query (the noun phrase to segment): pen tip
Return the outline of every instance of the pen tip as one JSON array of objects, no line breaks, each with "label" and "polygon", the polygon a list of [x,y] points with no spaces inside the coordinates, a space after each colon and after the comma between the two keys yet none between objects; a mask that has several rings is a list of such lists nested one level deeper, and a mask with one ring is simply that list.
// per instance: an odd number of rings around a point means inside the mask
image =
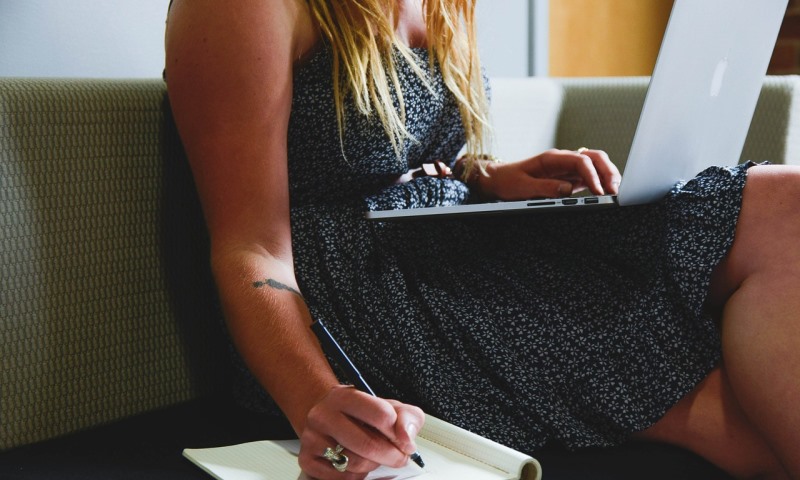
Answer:
[{"label": "pen tip", "polygon": [[411,455],[411,458],[419,467],[424,468],[425,464],[421,457],[419,453],[416,452]]}]

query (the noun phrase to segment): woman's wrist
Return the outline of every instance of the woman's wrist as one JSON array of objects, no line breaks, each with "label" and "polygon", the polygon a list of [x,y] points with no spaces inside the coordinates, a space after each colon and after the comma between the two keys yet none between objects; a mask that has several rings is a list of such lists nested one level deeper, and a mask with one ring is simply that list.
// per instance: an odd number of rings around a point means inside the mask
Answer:
[{"label": "woman's wrist", "polygon": [[323,402],[335,389],[344,388],[348,386],[342,384],[334,377],[333,382],[324,382],[314,386],[308,385],[304,388],[300,388],[302,391],[290,405],[281,406],[282,411],[286,416],[296,433],[300,435],[306,428],[309,415],[313,409]]},{"label": "woman's wrist", "polygon": [[482,198],[487,199],[495,197],[487,187],[487,181],[491,176],[494,169],[503,161],[492,155],[487,154],[471,155],[467,154],[457,159],[454,165],[453,172],[454,176],[462,181],[466,184]]}]

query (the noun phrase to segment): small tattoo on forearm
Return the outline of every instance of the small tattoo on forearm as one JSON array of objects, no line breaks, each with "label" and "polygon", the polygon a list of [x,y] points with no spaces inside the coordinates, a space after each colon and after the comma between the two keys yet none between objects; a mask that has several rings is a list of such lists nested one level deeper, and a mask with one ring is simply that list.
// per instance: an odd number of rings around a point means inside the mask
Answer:
[{"label": "small tattoo on forearm", "polygon": [[255,288],[262,288],[266,286],[279,290],[285,290],[290,292],[302,298],[302,294],[295,289],[289,286],[277,281],[273,279],[266,279],[263,281],[259,281],[253,282],[252,286]]}]

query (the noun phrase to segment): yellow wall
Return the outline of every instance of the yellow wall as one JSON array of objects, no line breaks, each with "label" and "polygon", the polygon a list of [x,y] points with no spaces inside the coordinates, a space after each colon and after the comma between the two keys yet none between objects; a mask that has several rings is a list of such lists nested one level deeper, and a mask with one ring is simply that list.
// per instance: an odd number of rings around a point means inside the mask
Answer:
[{"label": "yellow wall", "polygon": [[651,75],[672,5],[674,0],[550,0],[550,59],[549,72],[551,76],[610,76]]}]

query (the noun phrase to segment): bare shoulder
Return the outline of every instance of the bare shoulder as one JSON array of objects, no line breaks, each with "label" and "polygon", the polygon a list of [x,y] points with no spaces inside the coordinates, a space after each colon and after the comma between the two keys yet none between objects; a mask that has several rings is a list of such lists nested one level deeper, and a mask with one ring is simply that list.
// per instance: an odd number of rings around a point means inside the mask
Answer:
[{"label": "bare shoulder", "polygon": [[[178,113],[187,112],[180,123],[185,129],[195,125],[208,127],[208,119],[231,117],[245,123],[247,114],[273,120],[287,116],[294,63],[314,46],[316,32],[305,0],[174,0],[167,21],[165,70],[169,93],[174,108]],[[196,111],[201,107],[206,108],[207,112]]]},{"label": "bare shoulder", "polygon": [[[302,0],[173,0],[167,22],[166,39],[167,55],[180,53],[185,49],[191,51],[199,49],[208,54],[215,54],[234,61],[249,53],[271,53],[267,59],[282,60],[300,58],[315,45],[319,35],[311,16],[307,2]],[[167,71],[175,64],[169,63],[181,60],[173,56],[167,60]]]}]

